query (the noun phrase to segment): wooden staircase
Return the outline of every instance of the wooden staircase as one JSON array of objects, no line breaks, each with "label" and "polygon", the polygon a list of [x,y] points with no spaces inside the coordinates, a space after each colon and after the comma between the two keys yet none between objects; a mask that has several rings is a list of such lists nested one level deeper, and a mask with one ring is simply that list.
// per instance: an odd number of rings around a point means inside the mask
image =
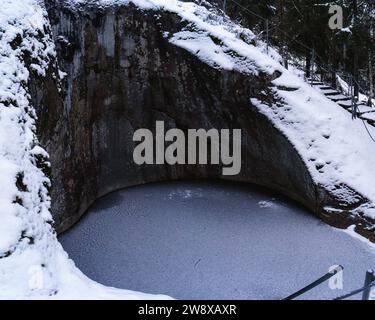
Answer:
[{"label": "wooden staircase", "polygon": [[332,101],[338,104],[338,105],[354,115],[356,117],[365,121],[369,124],[375,127],[375,108],[369,106],[362,102],[357,102],[356,105],[357,109],[354,114],[353,109],[355,106],[353,99],[353,97],[343,94],[343,93],[320,81],[309,78],[307,80],[309,84],[310,84],[315,88],[320,91],[328,98]]}]

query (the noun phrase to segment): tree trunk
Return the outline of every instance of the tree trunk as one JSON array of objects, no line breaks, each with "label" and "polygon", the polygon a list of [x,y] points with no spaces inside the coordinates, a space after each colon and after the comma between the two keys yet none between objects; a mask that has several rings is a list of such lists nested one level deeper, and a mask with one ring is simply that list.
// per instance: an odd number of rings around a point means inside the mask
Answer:
[{"label": "tree trunk", "polygon": [[331,40],[332,46],[330,49],[329,57],[329,61],[330,71],[329,69],[330,76],[329,74],[330,80],[329,78],[332,88],[336,89],[337,88],[336,71],[338,68],[338,58],[336,54],[335,55],[336,44],[334,41],[334,40],[331,36]]}]

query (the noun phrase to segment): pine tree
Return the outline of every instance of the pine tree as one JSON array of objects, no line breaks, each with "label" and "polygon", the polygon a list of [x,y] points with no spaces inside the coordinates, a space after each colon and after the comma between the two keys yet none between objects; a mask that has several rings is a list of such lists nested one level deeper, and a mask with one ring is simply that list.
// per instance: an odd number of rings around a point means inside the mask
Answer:
[{"label": "pine tree", "polygon": [[[319,72],[325,81],[329,81],[335,86],[336,72],[352,74],[354,81],[354,94],[358,97],[360,86],[367,90],[370,96],[374,96],[375,92],[374,83],[375,50],[374,46],[375,4],[374,0],[338,0],[334,1],[322,0],[227,0],[227,14],[233,18],[239,20],[243,25],[252,29],[259,34],[265,31],[265,19],[269,20],[270,39],[273,45],[279,48],[281,54],[287,58],[291,55],[305,59],[305,73],[309,77],[313,56],[317,66],[321,66]],[[344,30],[331,30],[328,25],[330,17],[328,10],[331,5],[340,5],[344,12]],[[221,6],[224,0],[211,0]]]}]

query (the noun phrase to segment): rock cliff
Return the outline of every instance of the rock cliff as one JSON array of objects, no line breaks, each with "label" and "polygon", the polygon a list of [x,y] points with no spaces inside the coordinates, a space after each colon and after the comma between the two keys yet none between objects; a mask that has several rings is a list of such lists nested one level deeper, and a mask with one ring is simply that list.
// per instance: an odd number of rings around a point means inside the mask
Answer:
[{"label": "rock cliff", "polygon": [[[256,98],[266,103],[276,103],[278,99],[272,90],[272,81],[280,76],[280,72],[248,74],[234,70],[224,70],[211,66],[187,51],[171,43],[166,35],[176,33],[190,25],[175,13],[155,10],[143,10],[131,4],[105,7],[90,5],[73,9],[59,1],[49,3],[48,11],[57,50],[59,66],[66,74],[62,81],[62,91],[58,91],[58,81],[51,76],[33,82],[35,104],[41,106],[38,111],[40,140],[50,154],[52,165],[52,209],[56,229],[60,232],[72,226],[97,198],[120,188],[149,182],[187,178],[208,179],[223,178],[252,183],[276,190],[299,202],[329,223],[341,227],[347,227],[359,219],[347,212],[367,202],[366,198],[352,190],[355,195],[355,203],[346,203],[313,180],[302,158],[286,136],[274,126],[272,122],[250,102]],[[134,143],[132,139],[134,131],[139,128],[148,128],[154,130],[156,120],[164,120],[168,127],[186,130],[190,128],[241,128],[243,133],[242,142],[242,172],[236,177],[222,177],[220,166],[164,165],[136,165],[133,160]],[[336,187],[349,191],[349,187],[342,185]],[[326,211],[327,206],[336,210]],[[285,91],[294,88],[280,88]]]}]

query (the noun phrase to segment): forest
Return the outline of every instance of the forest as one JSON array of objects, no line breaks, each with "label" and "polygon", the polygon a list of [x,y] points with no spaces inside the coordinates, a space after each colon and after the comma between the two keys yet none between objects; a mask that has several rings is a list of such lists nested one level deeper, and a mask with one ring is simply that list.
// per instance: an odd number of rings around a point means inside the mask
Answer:
[{"label": "forest", "polygon": [[[312,72],[336,88],[337,75],[353,86],[353,94],[357,97],[360,91],[370,97],[374,97],[375,36],[374,32],[375,20],[375,0],[340,0],[336,1],[318,0],[209,0],[220,6],[231,18],[236,20],[244,26],[256,31],[261,38],[278,48],[286,66],[291,63],[304,68],[307,78]],[[339,6],[342,11],[342,28],[331,29],[329,22],[336,12],[332,10],[333,6]]]}]

